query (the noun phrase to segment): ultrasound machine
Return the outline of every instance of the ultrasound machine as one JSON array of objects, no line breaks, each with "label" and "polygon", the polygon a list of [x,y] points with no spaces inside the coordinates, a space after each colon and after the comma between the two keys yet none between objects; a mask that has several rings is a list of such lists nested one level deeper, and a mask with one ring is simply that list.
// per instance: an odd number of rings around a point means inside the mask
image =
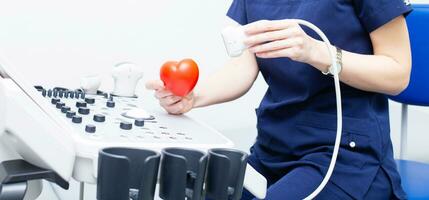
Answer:
[{"label": "ultrasound machine", "polygon": [[186,116],[172,116],[157,108],[147,107],[142,99],[135,95],[135,88],[142,75],[141,69],[132,63],[120,63],[113,67],[112,75],[115,85],[112,92],[99,91],[100,77],[90,76],[82,78],[81,87],[76,89],[59,87],[50,88],[30,85],[21,75],[5,58],[0,58],[0,137],[2,152],[10,152],[8,156],[3,156],[0,168],[0,200],[34,199],[41,193],[40,180],[44,179],[64,189],[68,189],[71,178],[81,183],[81,193],[83,193],[83,183],[97,184],[97,200],[158,199],[240,199],[243,186],[260,198],[264,198],[266,187],[266,180],[247,164],[247,154],[233,149],[233,143],[221,134],[203,123]]}]

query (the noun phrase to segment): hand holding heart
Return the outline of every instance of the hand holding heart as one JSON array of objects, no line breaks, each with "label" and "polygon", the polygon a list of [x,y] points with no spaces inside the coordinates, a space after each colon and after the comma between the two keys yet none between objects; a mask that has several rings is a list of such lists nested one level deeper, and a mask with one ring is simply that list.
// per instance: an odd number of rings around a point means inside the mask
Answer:
[{"label": "hand holding heart", "polygon": [[182,114],[187,112],[193,108],[194,104],[194,96],[191,91],[195,86],[198,80],[199,73],[197,64],[193,60],[189,59],[185,59],[179,62],[170,61],[165,63],[161,68],[160,75],[161,80],[153,80],[146,83],[146,88],[151,90],[155,90],[155,97],[159,100],[160,104],[168,113],[173,114]]},{"label": "hand holding heart", "polygon": [[160,73],[160,78],[164,83],[166,88],[170,90],[174,94],[178,96],[186,96],[195,86],[198,80],[199,74],[198,65],[191,59],[185,59],[179,62],[173,61],[169,61],[164,64],[161,68]]}]

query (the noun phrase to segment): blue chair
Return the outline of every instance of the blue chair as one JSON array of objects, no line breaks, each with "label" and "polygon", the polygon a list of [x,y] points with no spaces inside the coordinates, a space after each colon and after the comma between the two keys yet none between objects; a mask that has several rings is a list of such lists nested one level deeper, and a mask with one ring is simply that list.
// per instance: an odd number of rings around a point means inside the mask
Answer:
[{"label": "blue chair", "polygon": [[413,5],[414,10],[407,18],[407,22],[410,36],[413,60],[410,83],[407,89],[399,95],[394,97],[389,97],[393,100],[402,103],[401,138],[400,160],[397,160],[397,164],[399,172],[402,178],[402,185],[406,192],[409,199],[429,199],[429,164],[422,163],[413,161],[403,160],[406,153],[407,143],[408,105],[429,106],[429,5],[425,4]]}]

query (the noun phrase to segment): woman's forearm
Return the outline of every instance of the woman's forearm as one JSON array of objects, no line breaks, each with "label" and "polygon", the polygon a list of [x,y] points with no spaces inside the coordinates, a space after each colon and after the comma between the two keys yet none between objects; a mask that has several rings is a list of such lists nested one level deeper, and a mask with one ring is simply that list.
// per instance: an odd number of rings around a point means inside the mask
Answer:
[{"label": "woman's forearm", "polygon": [[237,58],[231,58],[221,69],[198,84],[194,92],[195,100],[194,107],[202,107],[234,100],[242,96],[250,89],[258,75],[259,71],[254,55],[250,54],[249,52],[245,52],[243,55]]},{"label": "woman's forearm", "polygon": [[[370,35],[374,51],[374,55],[366,55],[343,51],[343,55],[342,60],[343,64],[340,76],[341,81],[351,86],[362,90],[394,95],[398,94],[404,90],[408,85],[411,69],[411,53],[408,33],[404,17],[397,18],[380,28],[374,31]],[[316,47],[316,51],[318,55],[314,55],[309,64],[311,64],[322,71],[326,71],[331,62],[326,48],[322,42],[318,41]],[[393,32],[396,34],[391,34]]]},{"label": "woman's forearm", "polygon": [[[342,63],[343,62],[342,70],[340,74],[340,80],[345,83],[351,86],[362,90],[387,94],[391,95],[395,95],[401,92],[407,87],[409,80],[409,74],[410,72],[408,64],[402,64],[388,56],[380,55],[366,55],[343,51]],[[331,63],[326,50],[324,55],[319,57],[318,63],[312,65],[322,71],[327,71],[327,67]],[[319,48],[326,48],[322,43]]]}]

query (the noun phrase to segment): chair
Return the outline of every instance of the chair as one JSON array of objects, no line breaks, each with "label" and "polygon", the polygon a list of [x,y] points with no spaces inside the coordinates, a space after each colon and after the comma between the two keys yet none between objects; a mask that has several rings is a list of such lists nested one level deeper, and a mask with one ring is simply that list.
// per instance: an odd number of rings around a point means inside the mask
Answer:
[{"label": "chair", "polygon": [[429,106],[429,23],[429,4],[417,4],[413,6],[414,10],[407,18],[407,22],[410,36],[413,60],[410,83],[407,89],[399,95],[394,97],[389,98],[402,104],[401,135],[400,160],[397,160],[398,169],[402,179],[402,185],[409,199],[429,199],[429,164],[406,160],[403,159],[406,154],[407,144],[408,105],[425,106]]}]

